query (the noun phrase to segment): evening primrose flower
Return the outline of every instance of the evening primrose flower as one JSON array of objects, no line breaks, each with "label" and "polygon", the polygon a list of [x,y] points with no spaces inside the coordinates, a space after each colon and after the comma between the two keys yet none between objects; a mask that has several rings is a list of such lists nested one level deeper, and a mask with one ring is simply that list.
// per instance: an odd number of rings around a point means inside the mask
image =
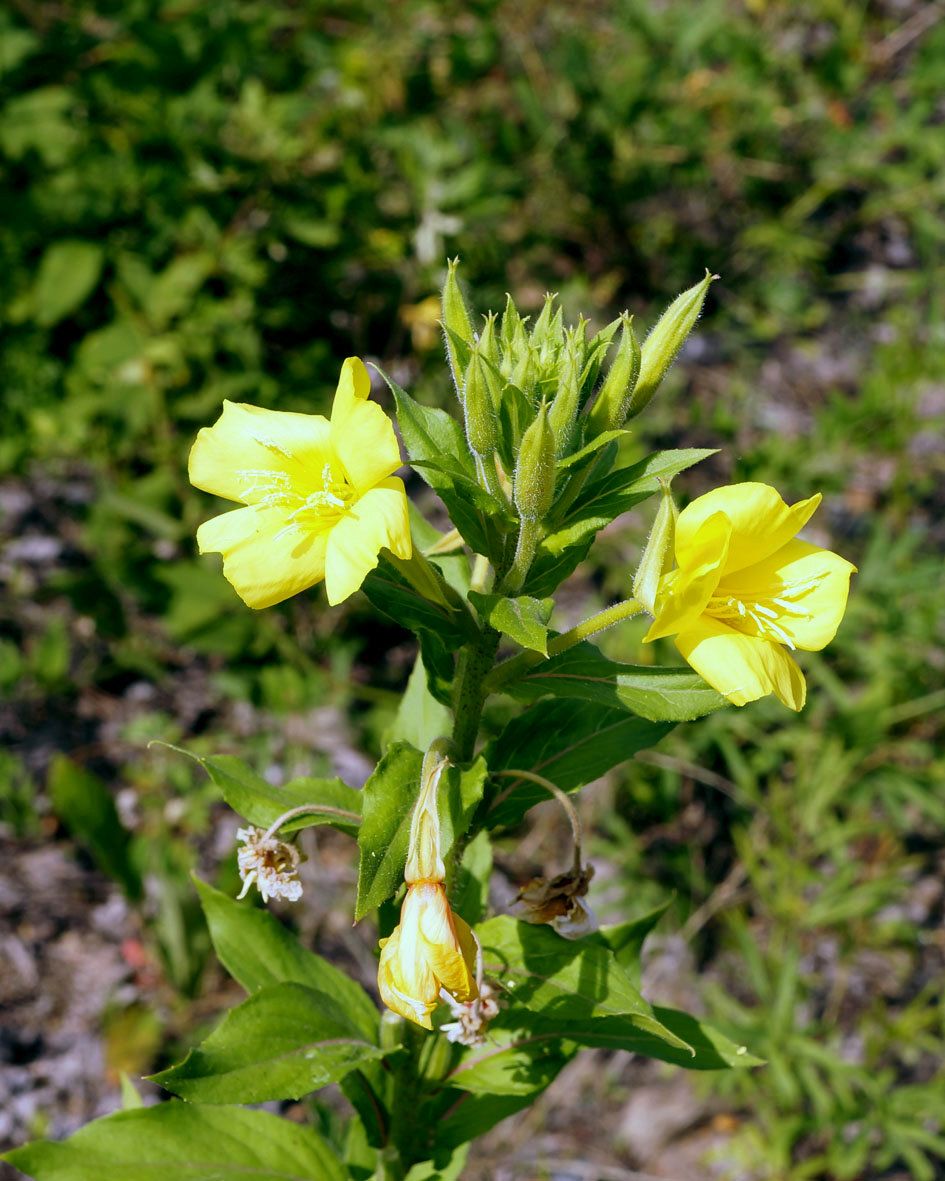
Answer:
[{"label": "evening primrose flower", "polygon": [[475,969],[477,943],[467,923],[451,911],[444,888],[445,870],[440,854],[440,833],[437,809],[437,786],[447,761],[431,750],[425,760],[420,793],[412,818],[405,878],[408,888],[399,923],[389,938],[382,940],[377,980],[381,999],[389,1009],[427,1029],[432,1029],[431,1015],[443,990],[461,1004],[478,997]]},{"label": "evening primrose flower", "polygon": [[337,604],[355,592],[376,564],[382,547],[405,560],[413,555],[403,481],[391,475],[402,463],[392,424],[379,406],[368,401],[371,380],[361,360],[349,357],[343,365],[329,421],[322,416],[277,411],[226,401],[219,421],[199,432],[190,455],[189,474],[194,486],[245,505],[211,519],[197,529],[199,552],[221,552],[224,574],[247,605],[258,609],[271,606],[324,580],[329,604]]},{"label": "evening primrose flower", "polygon": [[720,487],[696,499],[679,514],[675,528],[676,567],[661,577],[652,610],[655,618],[645,640],[676,634],[675,644],[689,664],[732,703],[741,705],[773,692],[791,709],[801,710],[807,696],[804,675],[787,650],[821,650],[834,636],[845,611],[850,575],[856,568],[840,556],[795,538],[822,501],[819,494],[788,507],[773,488],[757,482]]}]

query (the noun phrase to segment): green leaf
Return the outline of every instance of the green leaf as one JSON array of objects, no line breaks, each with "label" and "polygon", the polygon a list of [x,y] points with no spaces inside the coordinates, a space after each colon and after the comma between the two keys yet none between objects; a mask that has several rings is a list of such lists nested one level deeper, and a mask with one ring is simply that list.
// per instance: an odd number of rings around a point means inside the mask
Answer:
[{"label": "green leaf", "polygon": [[555,605],[552,598],[538,599],[526,596],[516,598],[470,591],[468,596],[483,618],[493,627],[525,648],[539,652],[547,657],[547,625]]},{"label": "green leaf", "polygon": [[278,983],[294,982],[331,995],[341,1004],[366,1039],[373,1042],[376,1038],[379,1014],[372,999],[352,978],[329,962],[307,949],[269,912],[235,900],[194,877],[216,954],[229,973],[250,993]]},{"label": "green leaf", "polygon": [[671,896],[658,907],[638,918],[602,928],[591,938],[600,942],[614,953],[616,960],[627,973],[636,988],[640,987],[641,970],[640,955],[645,938],[653,930],[672,902]]},{"label": "green leaf", "polygon": [[[673,723],[649,721],[621,710],[605,708],[594,702],[546,699],[538,702],[508,724],[490,746],[487,760],[492,770],[513,769],[527,770],[543,775],[565,791],[571,791],[591,782],[639,751],[653,746],[673,728]],[[495,793],[486,819],[489,827],[517,824],[530,808],[548,797],[548,793],[537,785],[526,780],[503,777],[495,779]]]},{"label": "green leaf", "polygon": [[631,466],[617,469],[590,483],[539,547],[539,557],[543,551],[556,557],[572,546],[580,545],[599,530],[659,489],[659,480],[667,480],[715,452],[711,449],[688,449],[657,452]]},{"label": "green leaf", "polygon": [[76,841],[87,849],[101,870],[120,884],[130,899],[137,900],[143,895],[140,875],[130,856],[130,838],[120,819],[112,796],[100,779],[76,765],[63,755],[55,755],[50,765],[48,783],[54,810]]},{"label": "green leaf", "polygon": [[312,805],[312,810],[289,820],[280,829],[281,833],[288,834],[313,825],[328,825],[353,836],[358,832],[363,793],[346,785],[339,779],[322,779],[302,777],[282,786],[271,785],[237,757],[228,755],[198,756],[173,745],[174,750],[187,755],[201,764],[221,791],[228,805],[251,824],[267,828],[286,812],[301,805]]},{"label": "green leaf", "polygon": [[438,795],[438,809],[441,831],[441,852],[447,867],[447,889],[452,894],[455,869],[449,856],[455,841],[464,838],[483,797],[488,771],[485,760],[480,756],[467,767],[450,766],[442,777]]},{"label": "green leaf", "polygon": [[137,1110],[126,1111],[92,1122],[62,1143],[38,1141],[8,1153],[4,1159],[37,1181],[170,1181],[219,1181],[225,1177],[245,1176],[253,1181],[347,1181],[347,1173],[325,1141],[311,1129],[264,1112],[221,1106],[194,1106],[176,1101]]},{"label": "green leaf", "polygon": [[576,452],[559,460],[557,465],[559,469],[567,469],[582,463],[593,455],[601,448],[613,441],[625,436],[629,436],[631,432],[625,429],[615,429],[602,432]]},{"label": "green leaf", "polygon": [[291,981],[264,987],[226,1015],[219,1027],[179,1065],[151,1076],[151,1080],[193,1103],[249,1103],[283,1099],[297,1099],[317,1088],[336,1081],[365,1061],[381,1057],[385,1051],[365,1038],[339,1001],[328,994]]},{"label": "green leaf", "polygon": [[499,516],[507,510],[480,488],[476,476],[475,462],[460,424],[443,410],[422,406],[384,375],[396,401],[398,423],[410,459],[423,478],[441,497],[453,522],[464,538],[476,552],[490,555],[495,550],[494,533],[487,523],[482,509]]},{"label": "green leaf", "polygon": [[484,969],[487,975],[500,981],[516,1002],[546,1017],[561,1021],[585,1021],[602,1017],[625,1016],[633,1026],[684,1051],[691,1050],[686,1042],[661,1024],[608,948],[584,941],[567,941],[547,927],[519,922],[508,916],[501,916],[485,922],[476,930],[483,948]]},{"label": "green leaf", "polygon": [[357,921],[394,894],[402,883],[413,807],[418,794],[423,756],[420,751],[406,743],[398,742],[392,745],[363,788],[363,818],[359,834],[360,860],[357,902],[355,916]]},{"label": "green leaf", "polygon": [[51,327],[77,310],[86,300],[98,283],[104,260],[104,252],[100,243],[75,239],[62,239],[48,246],[41,259],[31,295],[34,321],[45,327]]},{"label": "green leaf", "polygon": [[451,891],[452,908],[471,925],[480,922],[485,912],[488,902],[490,879],[493,861],[492,844],[487,831],[483,830],[466,846],[461,866],[456,870],[455,881]]},{"label": "green leaf", "polygon": [[436,738],[449,733],[451,724],[449,710],[430,693],[422,657],[422,653],[418,653],[404,693],[400,701],[395,719],[387,736],[388,742],[402,740],[421,750],[426,750]]},{"label": "green leaf", "polygon": [[503,1013],[490,1024],[485,1045],[465,1049],[459,1061],[443,1081],[449,1086],[484,1095],[534,1096],[549,1085],[574,1053],[574,1046],[566,1045],[564,1039],[552,1034],[535,1037],[533,1030],[534,1019],[520,1011]]},{"label": "green leaf", "polygon": [[134,1084],[126,1072],[120,1071],[120,1085],[122,1105],[122,1110],[136,1110],[143,1107],[143,1101],[139,1093]]},{"label": "green leaf", "polygon": [[403,1181],[458,1181],[466,1164],[468,1153],[468,1147],[464,1145],[453,1153],[450,1160],[445,1165],[435,1166],[432,1161],[428,1161],[414,1165],[407,1174]]},{"label": "green leaf", "polygon": [[583,700],[631,712],[652,721],[673,722],[692,720],[714,711],[727,704],[725,699],[690,669],[627,665],[608,660],[592,643],[584,642],[530,669],[517,679],[501,686],[502,691],[521,700],[533,700],[546,696]]},{"label": "green leaf", "polygon": [[441,1103],[444,1114],[436,1121],[435,1144],[437,1149],[448,1152],[463,1144],[480,1137],[497,1124],[530,1105],[535,1100],[535,1093],[524,1095],[490,1095],[447,1089],[442,1092]]}]

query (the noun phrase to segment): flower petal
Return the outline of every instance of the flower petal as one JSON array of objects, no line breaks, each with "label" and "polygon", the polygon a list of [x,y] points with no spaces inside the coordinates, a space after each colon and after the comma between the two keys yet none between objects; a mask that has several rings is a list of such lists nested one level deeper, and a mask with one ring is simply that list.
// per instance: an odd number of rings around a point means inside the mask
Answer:
[{"label": "flower petal", "polygon": [[432,973],[424,963],[417,964],[419,975],[426,978],[421,980],[416,976],[409,984],[403,977],[404,952],[401,941],[402,925],[398,925],[387,940],[381,941],[381,951],[378,969],[378,988],[383,1003],[399,1015],[428,1029],[432,1029],[431,1013],[436,1006],[438,998],[438,985]]},{"label": "flower petal", "polygon": [[407,502],[402,479],[391,477],[364,494],[340,519],[329,534],[326,562],[326,588],[329,604],[336,605],[359,589],[367,573],[377,566],[379,550],[386,547],[399,557],[409,559],[412,553]]},{"label": "flower petal", "polygon": [[310,587],[324,578],[327,534],[286,528],[285,512],[277,508],[258,505],[232,510],[206,522],[196,531],[199,553],[218,552],[224,554],[223,573],[246,604],[255,609],[268,607]]},{"label": "flower petal", "polygon": [[738,632],[718,620],[703,615],[695,626],[676,636],[675,644],[688,663],[712,686],[736,705],[742,705],[774,692],[786,706],[796,711],[802,708],[806,699],[806,685],[802,672],[786,650],[775,642]]},{"label": "flower petal", "polygon": [[705,521],[686,550],[686,563],[662,577],[656,596],[656,616],[645,638],[646,642],[684,630],[696,622],[715,590],[726,561],[733,527],[727,516],[720,512]]},{"label": "flower petal", "polygon": [[331,413],[331,442],[335,455],[344,467],[349,481],[358,493],[364,493],[397,470],[402,462],[392,423],[380,406],[367,400],[371,390],[370,378],[364,365],[358,358],[348,358],[343,365]]},{"label": "flower petal", "polygon": [[837,554],[799,540],[793,540],[763,562],[757,563],[721,580],[717,594],[732,596],[742,600],[763,600],[768,607],[779,612],[775,623],[798,649],[820,650],[833,639],[845,611],[851,575],[857,568]]},{"label": "flower petal", "polygon": [[681,512],[677,518],[675,544],[677,560],[680,567],[687,567],[689,550],[697,544],[698,534],[715,513],[723,512],[733,524],[732,538],[724,571],[725,575],[764,560],[794,538],[811,517],[822,499],[819,494],[788,507],[775,489],[765,484],[748,482],[718,488],[696,499]]},{"label": "flower petal", "polygon": [[441,985],[457,1000],[464,1001],[473,999],[479,994],[471,965],[475,963],[475,944],[468,926],[460,917],[452,913],[442,886],[431,886],[414,887],[424,891],[424,907],[420,916],[420,928],[426,960]]},{"label": "flower petal", "polygon": [[283,473],[292,480],[303,478],[307,472],[320,472],[330,457],[328,420],[321,416],[269,410],[247,404],[224,401],[222,415],[213,426],[199,431],[189,457],[189,479],[197,487],[224,498],[254,503],[265,495],[264,487],[255,495],[250,489],[260,484],[260,473]]}]

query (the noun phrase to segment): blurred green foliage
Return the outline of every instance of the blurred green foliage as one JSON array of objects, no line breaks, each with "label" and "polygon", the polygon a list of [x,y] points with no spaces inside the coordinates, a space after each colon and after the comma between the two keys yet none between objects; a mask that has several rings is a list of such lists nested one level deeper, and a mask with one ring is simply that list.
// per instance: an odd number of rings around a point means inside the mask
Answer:
[{"label": "blurred green foliage", "polygon": [[[895,1166],[931,1179],[943,1156],[945,1034],[940,993],[942,898],[916,910],[917,886],[940,872],[944,637],[940,603],[945,430],[943,302],[945,174],[940,165],[945,25],[927,4],[705,0],[391,2],[132,0],[20,1],[0,12],[0,390],[0,491],[26,489],[24,501],[3,500],[13,544],[55,538],[54,558],[3,557],[7,604],[0,630],[0,695],[31,725],[74,716],[84,694],[120,695],[143,679],[159,693],[121,726],[105,772],[133,788],[137,815],[99,814],[135,830],[119,877],[159,881],[150,927],[168,979],[181,996],[197,990],[207,944],[186,874],[215,796],[189,765],[143,746],[152,737],[209,752],[221,742],[204,731],[246,698],[271,720],[329,703],[371,749],[391,722],[413,653],[357,601],[328,616],[316,594],[263,614],[243,608],[212,562],[194,558],[193,528],[213,510],[186,482],[186,454],[195,431],[215,418],[223,398],[324,412],[344,355],[375,356],[424,399],[446,399],[433,303],[446,254],[459,254],[477,306],[501,308],[505,289],[537,309],[546,288],[601,323],[628,305],[642,323],[708,267],[718,273],[700,335],[651,409],[648,443],[726,448],[695,480],[764,479],[797,496],[822,488],[831,543],[862,567],[839,639],[823,657],[806,655],[811,703],[797,722],[769,702],[708,718],[665,739],[656,762],[636,765],[599,821],[598,856],[616,865],[622,908],[632,914],[677,890],[671,914],[711,972],[710,1015],[771,1065],[709,1081],[743,1117],[735,1140],[743,1167],[772,1178],[877,1176]],[[47,768],[27,741],[0,757],[0,809],[18,836],[41,832]],[[330,775],[328,760],[302,741],[249,728],[241,753]],[[81,771],[64,762],[48,785],[59,820],[95,853],[95,828],[68,785]],[[583,593],[591,600],[626,591],[626,538],[606,539]],[[607,639],[616,659],[639,654],[632,626]],[[56,737],[63,749],[82,748],[86,731],[72,721]]]}]

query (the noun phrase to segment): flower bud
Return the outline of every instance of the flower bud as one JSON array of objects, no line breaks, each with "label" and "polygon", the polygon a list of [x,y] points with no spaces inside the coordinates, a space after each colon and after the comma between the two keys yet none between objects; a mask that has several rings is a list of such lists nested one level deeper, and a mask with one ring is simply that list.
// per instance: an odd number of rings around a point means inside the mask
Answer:
[{"label": "flower bud", "polygon": [[501,361],[501,357],[497,335],[495,328],[496,314],[490,311],[484,318],[484,324],[479,337],[478,350],[487,368],[490,366],[497,371]]},{"label": "flower bud", "polygon": [[448,260],[448,271],[441,298],[442,310],[442,320],[445,330],[447,354],[457,392],[461,401],[463,396],[462,376],[468,356],[463,350],[463,344],[472,347],[475,337],[467,307],[459,287],[456,275],[459,259]]},{"label": "flower bud", "polygon": [[621,316],[622,328],[621,337],[617,352],[596,400],[589,413],[587,437],[593,437],[607,431],[623,426],[638,377],[641,360],[641,351],[632,327],[632,317],[625,313]]},{"label": "flower bud", "polygon": [[633,581],[633,595],[649,614],[655,616],[655,601],[661,578],[672,566],[675,525],[678,513],[671,494],[669,482],[662,483],[660,505]]},{"label": "flower bud", "polygon": [[564,358],[560,365],[558,387],[549,414],[549,419],[556,443],[556,456],[561,457],[569,450],[580,403],[581,387],[580,383],[581,361],[577,348],[573,340],[568,340]]},{"label": "flower bud", "polygon": [[536,321],[531,334],[531,343],[536,349],[540,350],[543,356],[548,354],[549,346],[553,349],[561,345],[561,333],[562,311],[560,307],[555,314],[554,308],[555,294],[546,292],[543,308]]},{"label": "flower bud", "polygon": [[536,353],[533,347],[523,338],[522,346],[516,363],[510,376],[510,382],[529,398],[533,398],[538,376],[538,370]]},{"label": "flower bud", "polygon": [[495,451],[497,432],[496,411],[486,374],[485,366],[477,346],[473,351],[464,376],[464,400],[463,405],[467,438],[473,451],[480,456],[490,456]]},{"label": "flower bud", "polygon": [[555,437],[549,421],[549,407],[543,401],[535,418],[523,435],[515,468],[513,486],[513,499],[521,520],[539,521],[550,509],[554,497],[555,475]]},{"label": "flower bud", "polygon": [[712,281],[718,278],[707,270],[705,277],[700,283],[684,292],[668,307],[647,337],[642,348],[638,380],[627,410],[627,417],[633,417],[642,411],[652,398],[700,315],[708,288]]},{"label": "flower bud", "polygon": [[500,337],[504,352],[508,355],[519,342],[525,340],[524,325],[522,319],[510,294],[507,293],[506,304],[500,330]]}]

